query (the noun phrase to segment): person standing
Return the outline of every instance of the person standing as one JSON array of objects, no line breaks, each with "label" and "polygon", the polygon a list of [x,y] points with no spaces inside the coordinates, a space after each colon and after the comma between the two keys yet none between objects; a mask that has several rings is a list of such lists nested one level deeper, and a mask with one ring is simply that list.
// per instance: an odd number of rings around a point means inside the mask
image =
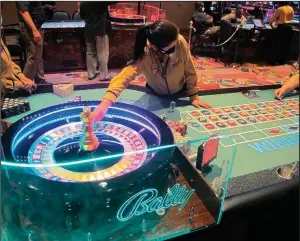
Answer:
[{"label": "person standing", "polygon": [[81,18],[85,21],[85,25],[84,34],[86,39],[87,51],[86,55],[87,61],[87,65],[88,79],[91,80],[97,78],[97,58],[99,59],[100,69],[100,80],[105,80],[108,76],[108,71],[109,45],[109,41],[108,34],[111,29],[111,24],[109,19],[109,15],[108,6],[116,2],[80,2],[80,14]]},{"label": "person standing", "polygon": [[41,84],[45,83],[43,63],[42,57],[43,51],[43,35],[41,29],[40,29],[46,18],[41,2],[16,2],[18,14],[20,29],[21,36],[24,41],[26,45],[27,56],[27,60],[23,71],[24,75],[33,80],[37,84]]},{"label": "person standing", "polygon": [[273,61],[273,64],[285,64],[286,61],[289,53],[289,49],[291,44],[293,35],[293,31],[291,22],[292,22],[294,16],[294,12],[293,7],[289,6],[289,2],[280,2],[279,5],[280,6],[274,13],[271,18],[270,22],[271,26],[275,26],[272,24],[276,23],[277,25],[275,32],[274,47],[273,53],[275,54]]}]

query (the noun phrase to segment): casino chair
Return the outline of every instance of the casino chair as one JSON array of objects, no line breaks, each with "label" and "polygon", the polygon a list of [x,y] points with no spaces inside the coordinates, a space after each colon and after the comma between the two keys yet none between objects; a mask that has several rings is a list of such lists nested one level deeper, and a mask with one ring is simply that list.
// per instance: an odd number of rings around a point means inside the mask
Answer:
[{"label": "casino chair", "polygon": [[21,68],[23,71],[24,66],[26,62],[26,51],[25,44],[23,40],[20,35],[20,32],[19,25],[13,24],[11,25],[7,25],[3,26],[3,38],[5,38],[6,42],[6,46],[12,58]]},{"label": "casino chair", "polygon": [[[233,36],[232,39],[221,47],[218,48],[219,56],[222,58],[226,57],[225,58],[226,61],[227,59],[227,57],[229,57],[233,56],[234,58],[234,62],[236,61],[238,52],[239,44],[238,38],[235,36]],[[230,22],[225,20],[221,20],[220,23],[219,42],[219,44],[223,43],[228,40],[231,36],[233,34],[234,30]]]},{"label": "casino chair", "polygon": [[71,19],[69,15],[66,11],[55,11],[53,15],[53,16],[52,20],[55,21],[64,21],[71,20]]},{"label": "casino chair", "polygon": [[81,16],[80,18],[80,13],[77,11],[75,11],[72,16],[72,20],[82,21]]},{"label": "casino chair", "polygon": [[204,44],[207,43],[211,43],[210,39],[208,38],[204,35],[205,31],[211,27],[212,25],[211,23],[205,22],[196,21],[196,19],[194,18],[192,18],[193,24],[196,31],[192,33],[192,37],[191,50],[192,55],[194,55],[197,47],[200,47],[200,51],[204,49]]}]

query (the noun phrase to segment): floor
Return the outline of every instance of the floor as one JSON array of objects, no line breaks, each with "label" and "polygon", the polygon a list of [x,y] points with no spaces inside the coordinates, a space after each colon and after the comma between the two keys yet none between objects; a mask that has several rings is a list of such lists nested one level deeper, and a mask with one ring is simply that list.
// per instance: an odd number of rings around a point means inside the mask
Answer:
[{"label": "floor", "polygon": [[[213,58],[207,57],[195,57],[194,61],[198,77],[198,86],[200,90],[205,90],[242,87],[261,85],[269,85],[280,84],[287,80],[290,76],[291,72],[295,70],[295,65],[269,66],[262,64],[251,64],[247,63],[242,65],[233,64],[229,66],[225,66],[223,62],[216,62]],[[66,83],[73,83],[74,85],[97,84],[100,82],[99,77],[93,80],[88,80],[86,71],[67,71],[69,72],[51,73],[46,74],[46,81],[53,84]],[[140,75],[130,84],[144,86],[146,82],[144,76]],[[111,78],[117,75],[120,71],[120,69],[114,69],[109,71],[109,75]]]}]

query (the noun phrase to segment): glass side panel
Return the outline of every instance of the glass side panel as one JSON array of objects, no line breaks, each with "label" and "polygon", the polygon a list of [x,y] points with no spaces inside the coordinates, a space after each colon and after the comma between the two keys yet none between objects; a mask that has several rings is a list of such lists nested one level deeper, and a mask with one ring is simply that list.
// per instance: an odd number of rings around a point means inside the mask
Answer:
[{"label": "glass side panel", "polygon": [[[189,142],[150,148],[146,150],[138,150],[127,152],[112,149],[110,140],[103,140],[97,151],[87,153],[82,150],[79,143],[74,143],[74,139],[58,139],[59,144],[47,143],[48,148],[53,148],[53,156],[47,156],[47,147],[42,152],[40,162],[34,161],[25,162],[21,154],[24,150],[15,150],[17,161],[6,159],[2,162],[1,200],[2,204],[2,241],[19,240],[73,240],[77,241],[86,240],[165,240],[217,224],[221,217],[221,210],[233,161],[234,152],[225,151],[221,148],[215,147],[222,138],[194,140]],[[195,161],[187,155],[194,156],[193,150],[188,154],[190,146],[206,146],[203,154],[199,151]],[[113,155],[105,155],[102,148],[116,153]],[[39,148],[42,142],[38,140],[32,145]]]},{"label": "glass side panel", "polygon": [[[235,152],[234,142],[225,136],[211,136],[200,138],[191,134],[189,138],[179,137],[171,124],[150,112],[131,104],[118,103],[111,107],[102,121],[92,124],[86,119],[97,104],[96,100],[64,103],[39,110],[23,117],[14,123],[1,137],[3,147],[1,172],[2,176],[1,190],[2,212],[2,241],[19,240],[76,240],[164,240],[216,224],[220,221],[222,204],[224,199]],[[223,140],[234,143],[227,148],[222,148]],[[145,108],[145,101],[140,101],[140,106]]]}]

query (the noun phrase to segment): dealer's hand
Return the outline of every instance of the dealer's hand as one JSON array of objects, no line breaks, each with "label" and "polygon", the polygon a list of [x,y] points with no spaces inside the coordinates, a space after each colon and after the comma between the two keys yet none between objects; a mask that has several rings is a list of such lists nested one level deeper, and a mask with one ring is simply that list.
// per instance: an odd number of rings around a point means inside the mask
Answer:
[{"label": "dealer's hand", "polygon": [[191,97],[190,100],[192,105],[197,108],[204,107],[202,108],[211,109],[212,107],[212,106],[206,102],[202,101],[201,101],[199,96],[193,96],[195,97]]},{"label": "dealer's hand", "polygon": [[283,98],[287,91],[285,88],[281,87],[282,88],[277,89],[274,94],[276,98],[280,100],[283,99]]},{"label": "dealer's hand", "polygon": [[95,122],[97,122],[103,119],[112,103],[111,101],[107,99],[103,99],[101,103],[95,108],[94,112],[93,112],[95,116],[93,120]]}]

